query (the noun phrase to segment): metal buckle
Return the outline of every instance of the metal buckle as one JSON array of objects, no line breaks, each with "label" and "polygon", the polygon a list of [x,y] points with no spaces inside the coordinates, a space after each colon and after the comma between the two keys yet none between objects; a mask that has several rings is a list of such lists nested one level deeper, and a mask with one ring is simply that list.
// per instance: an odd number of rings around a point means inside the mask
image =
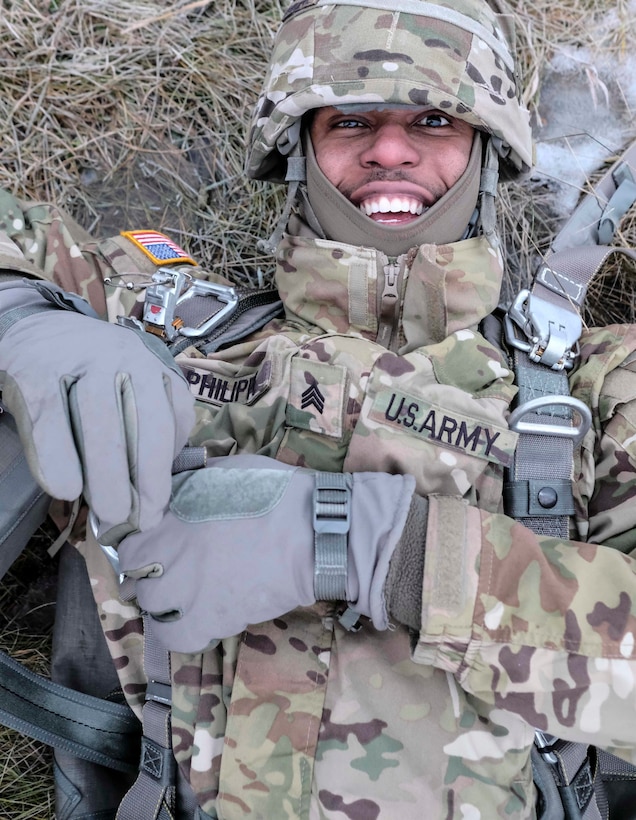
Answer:
[{"label": "metal buckle", "polygon": [[315,485],[313,501],[314,555],[314,589],[316,600],[346,600],[348,567],[347,552],[347,534],[350,528],[351,491],[346,476],[342,474],[316,472],[315,477]]},{"label": "metal buckle", "polygon": [[[531,399],[513,410],[509,418],[509,428],[515,432],[554,436],[572,439],[574,447],[578,446],[590,428],[592,422],[591,411],[583,402],[569,395],[552,395]],[[580,419],[578,426],[566,426],[554,424],[542,424],[535,422],[522,421],[525,416],[532,413],[538,414],[541,409],[554,405],[567,407],[577,412]]]},{"label": "metal buckle", "polygon": [[[579,314],[565,305],[558,307],[524,288],[517,296],[505,316],[504,325],[506,338],[510,345],[527,353],[532,361],[543,364],[554,370],[570,369],[578,355],[578,343],[582,330],[582,322]],[[516,324],[530,341],[519,339],[515,332]]]},{"label": "metal buckle", "polygon": [[[152,278],[153,284],[146,289],[143,317],[143,323],[146,330],[173,341],[179,336],[190,337],[203,337],[235,311],[239,301],[237,292],[234,287],[212,283],[194,278],[183,271],[166,268],[153,274]],[[175,314],[178,305],[194,297],[207,297],[212,295],[219,301],[225,303],[224,307],[216,312],[206,321],[198,327],[187,327]]]},{"label": "metal buckle", "polygon": [[217,325],[234,312],[238,304],[238,295],[234,287],[212,283],[202,280],[194,279],[182,297],[177,300],[177,305],[195,296],[214,296],[220,301],[225,303],[225,307],[217,312],[206,322],[197,328],[182,326],[178,332],[182,335],[188,337],[199,337],[204,336]]},{"label": "metal buckle", "polygon": [[171,341],[176,337],[179,331],[175,326],[174,312],[178,300],[185,288],[188,280],[192,277],[180,271],[174,271],[167,268],[153,274],[152,278],[153,282],[146,290],[143,317],[144,324],[149,331],[164,336]]},{"label": "metal buckle", "polygon": [[88,517],[88,523],[91,529],[93,536],[111,565],[119,579],[120,583],[123,579],[123,575],[120,568],[120,560],[117,550],[111,545],[105,545],[100,542],[98,536],[99,526],[99,522],[96,516],[92,510],[89,510]]},{"label": "metal buckle", "polygon": [[154,680],[148,680],[147,688],[144,697],[144,701],[152,701],[167,706],[171,706],[172,700],[171,684],[160,681]]},{"label": "metal buckle", "polygon": [[546,761],[551,764],[554,765],[558,764],[558,758],[552,749],[556,738],[543,732],[542,730],[535,729],[535,744],[538,750]]},{"label": "metal buckle", "polygon": [[348,534],[350,527],[350,491],[343,481],[341,485],[333,483],[333,475],[341,479],[341,474],[316,473],[316,483],[314,495],[314,507],[313,528],[316,533],[323,534]]}]

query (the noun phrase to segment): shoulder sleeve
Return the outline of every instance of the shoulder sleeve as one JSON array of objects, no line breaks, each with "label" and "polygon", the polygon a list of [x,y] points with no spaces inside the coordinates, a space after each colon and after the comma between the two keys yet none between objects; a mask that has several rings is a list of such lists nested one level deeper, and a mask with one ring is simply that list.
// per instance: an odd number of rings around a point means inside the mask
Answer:
[{"label": "shoulder sleeve", "polygon": [[509,517],[478,510],[455,498],[430,498],[423,591],[422,628],[413,659],[454,673],[464,689],[488,704],[519,714],[532,726],[564,738],[627,750],[626,756],[634,755],[636,672],[636,560],[610,547],[541,537]]},{"label": "shoulder sleeve", "polygon": [[0,270],[17,271],[24,275],[51,281],[66,291],[80,295],[101,315],[112,321],[119,315],[128,315],[139,309],[144,287],[155,272],[164,265],[184,268],[188,274],[225,284],[227,280],[203,270],[170,238],[157,231],[127,231],[117,236],[95,239],[63,210],[52,204],[23,202],[0,188]]},{"label": "shoulder sleeve", "polygon": [[[600,433],[595,444],[594,463],[594,482],[587,512],[589,529],[587,540],[611,546],[624,552],[636,553],[636,352],[632,351],[605,378],[600,390],[598,406]],[[636,332],[632,332],[632,342],[636,347]]]},{"label": "shoulder sleeve", "polygon": [[102,273],[98,259],[91,247],[94,243],[89,234],[66,213],[54,205],[43,203],[28,203],[17,199],[5,190],[0,190],[0,230],[3,238],[4,251],[14,248],[22,259],[21,268],[12,265],[10,257],[3,256],[0,262],[6,271],[19,270],[23,274],[53,282],[65,290],[77,293],[88,301],[99,314],[105,314],[106,308]]}]

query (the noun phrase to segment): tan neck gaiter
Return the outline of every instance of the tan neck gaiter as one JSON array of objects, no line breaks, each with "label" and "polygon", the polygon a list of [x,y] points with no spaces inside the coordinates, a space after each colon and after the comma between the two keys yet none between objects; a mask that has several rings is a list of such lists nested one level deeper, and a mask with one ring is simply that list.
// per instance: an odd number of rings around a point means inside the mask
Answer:
[{"label": "tan neck gaiter", "polygon": [[381,225],[370,218],[344,196],[337,189],[325,176],[318,165],[310,138],[307,134],[304,141],[307,163],[307,193],[303,208],[312,212],[303,214],[307,221],[312,225],[312,216],[322,229],[326,238],[352,245],[377,248],[390,257],[397,257],[422,244],[445,244],[458,241],[462,238],[477,205],[482,163],[482,145],[480,133],[476,131],[467,167],[457,183],[432,206],[416,219],[402,226]]}]

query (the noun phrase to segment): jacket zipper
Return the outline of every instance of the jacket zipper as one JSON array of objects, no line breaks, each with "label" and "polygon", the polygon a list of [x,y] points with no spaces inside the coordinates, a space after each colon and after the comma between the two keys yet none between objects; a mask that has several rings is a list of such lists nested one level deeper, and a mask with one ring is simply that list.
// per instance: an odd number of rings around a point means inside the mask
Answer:
[{"label": "jacket zipper", "polygon": [[389,350],[391,343],[395,341],[398,328],[401,303],[401,288],[405,266],[405,255],[389,261],[383,266],[384,276],[384,286],[379,302],[378,332],[376,339],[377,343]]}]

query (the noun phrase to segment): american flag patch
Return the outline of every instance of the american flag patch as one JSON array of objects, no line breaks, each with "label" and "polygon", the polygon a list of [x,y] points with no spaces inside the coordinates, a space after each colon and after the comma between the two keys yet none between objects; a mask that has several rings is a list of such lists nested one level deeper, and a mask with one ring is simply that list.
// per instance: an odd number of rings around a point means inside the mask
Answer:
[{"label": "american flag patch", "polygon": [[197,265],[197,263],[179,246],[167,236],[155,231],[134,230],[121,232],[121,235],[127,238],[132,242],[157,265],[164,265],[177,263]]}]

